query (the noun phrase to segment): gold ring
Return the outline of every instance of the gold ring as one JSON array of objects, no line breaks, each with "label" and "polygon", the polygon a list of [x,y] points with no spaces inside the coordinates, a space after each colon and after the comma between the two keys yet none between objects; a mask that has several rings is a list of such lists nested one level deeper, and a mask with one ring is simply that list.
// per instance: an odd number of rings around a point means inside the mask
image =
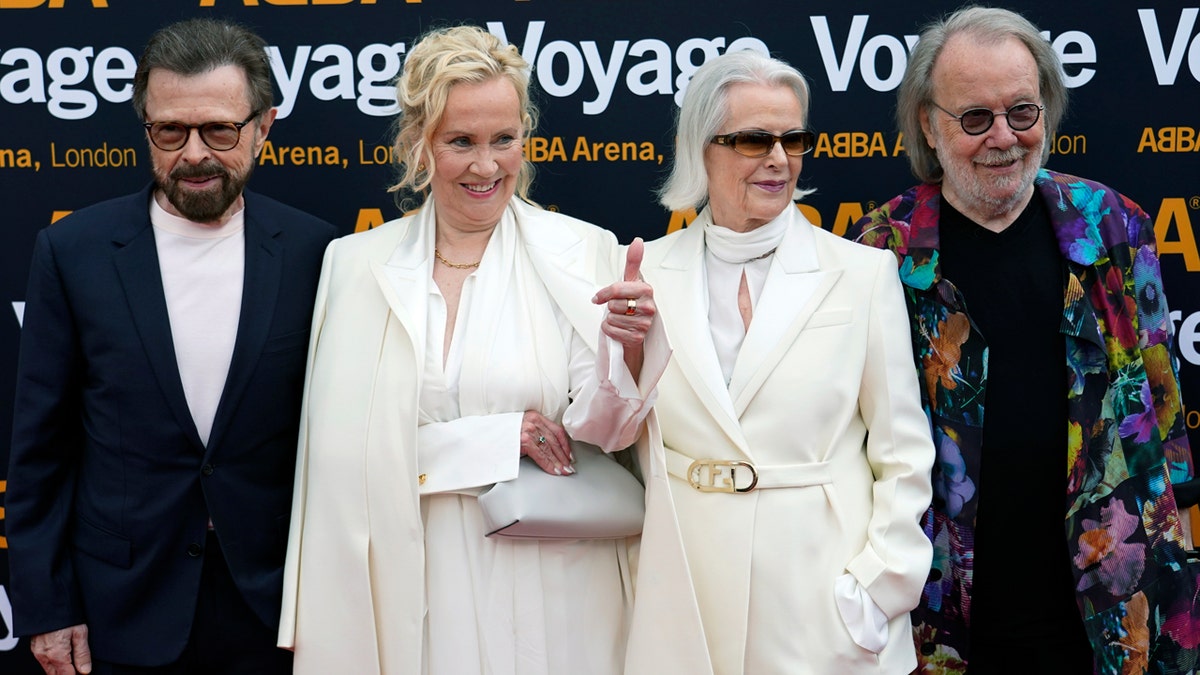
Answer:
[{"label": "gold ring", "polygon": [[631,316],[636,315],[637,303],[636,299],[631,298],[627,300],[627,308],[624,315]]}]

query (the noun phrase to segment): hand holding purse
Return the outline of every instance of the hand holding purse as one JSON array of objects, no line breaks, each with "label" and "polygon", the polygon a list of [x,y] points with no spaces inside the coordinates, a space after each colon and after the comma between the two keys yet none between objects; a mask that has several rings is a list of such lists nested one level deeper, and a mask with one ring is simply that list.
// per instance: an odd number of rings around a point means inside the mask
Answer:
[{"label": "hand holding purse", "polygon": [[518,478],[498,483],[478,497],[487,535],[529,539],[616,539],[640,534],[645,513],[644,487],[630,471],[595,445],[572,440],[575,474],[561,476],[545,473],[530,457],[521,457]]}]

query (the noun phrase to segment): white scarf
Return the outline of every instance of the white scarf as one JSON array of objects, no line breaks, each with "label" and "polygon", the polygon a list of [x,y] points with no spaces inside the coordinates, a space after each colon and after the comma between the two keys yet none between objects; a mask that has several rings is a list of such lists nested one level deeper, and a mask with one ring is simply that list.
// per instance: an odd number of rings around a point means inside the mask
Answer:
[{"label": "white scarf", "polygon": [[[549,295],[529,260],[518,224],[511,208],[505,210],[490,239],[479,266],[464,285],[465,320],[456,325],[457,340],[452,344],[446,367],[446,384],[458,394],[459,410],[422,410],[427,420],[441,421],[457,417],[537,410],[550,419],[559,420],[567,404],[568,388],[568,356],[563,345],[558,318]],[[440,341],[430,352],[440,356]]]},{"label": "white scarf", "polygon": [[782,215],[759,227],[746,232],[739,232],[717,225],[710,220],[704,223],[705,257],[709,307],[708,318],[712,337],[726,385],[730,382],[734,366],[746,333],[738,305],[738,293],[743,273],[745,274],[752,306],[757,303],[771,263],[772,255],[782,240],[787,228],[787,218]]}]

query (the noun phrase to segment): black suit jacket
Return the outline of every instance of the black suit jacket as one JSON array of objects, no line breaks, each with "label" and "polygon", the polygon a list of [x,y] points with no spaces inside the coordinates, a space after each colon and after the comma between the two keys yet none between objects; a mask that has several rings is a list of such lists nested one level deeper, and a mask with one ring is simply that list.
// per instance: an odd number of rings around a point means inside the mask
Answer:
[{"label": "black suit jacket", "polygon": [[186,643],[194,615],[209,518],[233,576],[246,601],[268,626],[277,626],[293,480],[300,403],[313,302],[324,249],[336,233],[332,224],[250,191],[245,194],[245,267],[242,306],[232,360],[207,447],[202,444],[187,405],[177,366],[149,212],[150,186],[140,192],[82,209],[38,233],[30,274],[20,348],[6,505],[11,598],[17,635],[32,635],[87,622],[93,654],[99,659],[137,665],[157,665],[177,659]]}]

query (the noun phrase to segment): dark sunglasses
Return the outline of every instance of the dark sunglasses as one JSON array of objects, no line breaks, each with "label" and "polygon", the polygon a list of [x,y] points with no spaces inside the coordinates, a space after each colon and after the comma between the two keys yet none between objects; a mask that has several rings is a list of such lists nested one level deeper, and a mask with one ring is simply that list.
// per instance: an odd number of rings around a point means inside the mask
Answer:
[{"label": "dark sunglasses", "polygon": [[175,121],[149,122],[143,123],[151,141],[155,146],[164,151],[175,151],[185,146],[193,129],[197,130],[202,140],[209,148],[219,151],[231,150],[239,143],[241,129],[257,117],[259,113],[255,111],[243,122],[209,122],[197,125],[190,125]]},{"label": "dark sunglasses", "polygon": [[976,108],[967,110],[961,114],[956,114],[935,103],[931,102],[933,106],[944,112],[959,121],[964,131],[970,135],[979,135],[985,133],[992,127],[996,115],[1005,115],[1009,126],[1013,131],[1026,131],[1036,124],[1044,107],[1033,103],[1024,103],[1015,105],[1004,112],[997,113],[985,108]]},{"label": "dark sunglasses", "polygon": [[777,143],[781,144],[786,154],[790,156],[801,156],[813,150],[815,143],[815,134],[808,130],[799,129],[786,132],[780,136],[763,131],[741,131],[715,136],[711,139],[711,143],[727,146],[742,155],[749,157],[762,157],[768,155]]}]

